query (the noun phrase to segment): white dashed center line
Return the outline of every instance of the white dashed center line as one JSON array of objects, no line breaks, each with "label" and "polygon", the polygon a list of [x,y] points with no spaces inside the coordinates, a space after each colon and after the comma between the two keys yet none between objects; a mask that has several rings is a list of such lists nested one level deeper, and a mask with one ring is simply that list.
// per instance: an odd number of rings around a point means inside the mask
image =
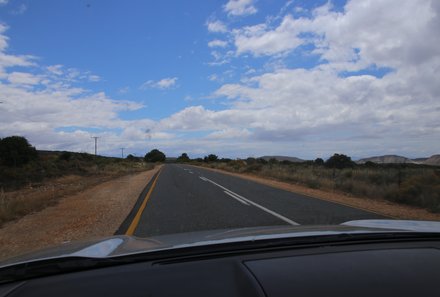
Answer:
[{"label": "white dashed center line", "polygon": [[278,218],[291,225],[299,225],[299,224],[275,212],[246,198],[236,193],[217,183],[205,177],[201,176],[198,177],[203,180],[211,183],[224,190],[224,193],[240,202],[241,203],[247,205],[251,205],[256,207]]}]

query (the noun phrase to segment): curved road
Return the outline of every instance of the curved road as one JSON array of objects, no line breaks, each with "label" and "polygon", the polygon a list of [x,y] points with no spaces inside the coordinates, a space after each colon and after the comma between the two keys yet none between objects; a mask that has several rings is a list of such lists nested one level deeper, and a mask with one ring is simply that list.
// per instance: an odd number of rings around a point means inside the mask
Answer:
[{"label": "curved road", "polygon": [[339,224],[345,221],[363,219],[381,219],[386,218],[377,214],[354,208],[290,192],[264,185],[255,182],[193,166],[174,164],[168,164],[163,166],[159,174],[150,184],[141,196],[135,208],[121,228],[119,232],[141,237],[145,237],[177,233],[218,229],[281,225],[316,225]]}]

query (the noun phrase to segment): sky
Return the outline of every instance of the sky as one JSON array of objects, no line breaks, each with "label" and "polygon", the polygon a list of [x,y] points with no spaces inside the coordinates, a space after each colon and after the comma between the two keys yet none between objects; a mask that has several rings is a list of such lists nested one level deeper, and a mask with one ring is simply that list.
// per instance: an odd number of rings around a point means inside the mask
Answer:
[{"label": "sky", "polygon": [[235,158],[258,157],[264,155],[286,155],[306,159],[327,158],[335,153],[345,153],[354,159],[387,154],[395,154],[410,157],[427,157],[440,152],[440,0],[373,0],[353,1],[259,0],[127,1],[105,0],[0,0],[0,138],[13,135],[25,136],[37,149],[94,153],[94,136],[98,137],[98,154],[121,157],[121,147],[126,154],[141,156],[156,147],[169,156],[178,156],[184,152],[193,158],[213,153],[221,157]]}]

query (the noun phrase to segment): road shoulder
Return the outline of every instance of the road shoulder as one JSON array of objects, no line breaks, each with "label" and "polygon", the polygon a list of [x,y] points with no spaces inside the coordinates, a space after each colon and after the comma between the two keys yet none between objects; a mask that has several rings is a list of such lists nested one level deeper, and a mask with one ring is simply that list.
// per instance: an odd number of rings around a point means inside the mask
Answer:
[{"label": "road shoulder", "polygon": [[100,184],[75,194],[64,197],[55,205],[33,214],[28,215],[16,221],[5,224],[0,230],[0,259],[43,248],[58,245],[70,241],[87,240],[107,236],[112,236],[133,208],[141,192],[161,167],[157,165],[155,169],[114,179]]}]

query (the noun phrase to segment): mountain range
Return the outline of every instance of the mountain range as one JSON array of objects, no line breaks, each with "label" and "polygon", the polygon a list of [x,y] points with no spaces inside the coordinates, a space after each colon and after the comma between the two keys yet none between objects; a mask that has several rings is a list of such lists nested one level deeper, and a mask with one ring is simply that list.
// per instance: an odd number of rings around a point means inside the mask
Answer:
[{"label": "mountain range", "polygon": [[364,158],[357,161],[358,164],[363,164],[369,161],[380,164],[399,163],[403,163],[420,164],[429,165],[440,166],[440,154],[437,154],[432,156],[428,158],[418,158],[412,159],[401,156],[395,155],[373,156],[375,157]]}]

